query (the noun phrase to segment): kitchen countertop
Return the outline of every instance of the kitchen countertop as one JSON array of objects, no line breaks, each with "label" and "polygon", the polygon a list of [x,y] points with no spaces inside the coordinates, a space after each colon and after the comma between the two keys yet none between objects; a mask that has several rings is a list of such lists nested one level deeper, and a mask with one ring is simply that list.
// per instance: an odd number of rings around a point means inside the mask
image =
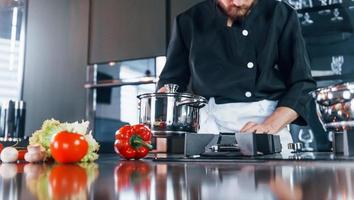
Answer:
[{"label": "kitchen countertop", "polygon": [[171,161],[176,162],[231,162],[240,161],[244,162],[277,161],[320,161],[331,161],[329,162],[352,161],[354,162],[354,156],[344,156],[343,153],[339,154],[335,154],[331,152],[304,152],[292,153],[289,152],[285,153],[278,153],[265,155],[253,156],[235,156],[234,154],[230,154],[230,156],[226,156],[220,157],[222,156],[208,157],[192,156],[188,158],[181,154],[152,154],[147,157],[156,162],[167,162]]},{"label": "kitchen countertop", "polygon": [[0,181],[1,199],[106,199],[121,199],[125,200],[136,199],[213,199],[243,199],[247,200],[260,199],[354,199],[354,162],[347,160],[335,160],[327,161],[334,156],[328,153],[313,153],[315,157],[319,155],[324,159],[315,161],[311,159],[304,161],[298,158],[294,160],[279,160],[275,154],[273,159],[269,158],[248,158],[229,160],[179,160],[147,159],[139,161],[121,161],[117,155],[103,154],[97,162],[74,165],[62,165],[50,163],[44,164],[0,164]]}]

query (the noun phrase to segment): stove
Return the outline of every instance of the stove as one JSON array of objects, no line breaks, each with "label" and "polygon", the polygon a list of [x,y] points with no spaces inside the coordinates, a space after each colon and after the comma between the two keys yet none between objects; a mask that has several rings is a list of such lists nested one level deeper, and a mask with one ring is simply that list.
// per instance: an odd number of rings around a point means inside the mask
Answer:
[{"label": "stove", "polygon": [[185,158],[211,158],[226,159],[244,157],[262,156],[270,154],[280,153],[282,149],[279,135],[264,134],[238,133],[203,134],[201,133],[189,133],[183,135],[173,136],[168,138],[167,147],[167,153],[172,154],[177,154],[181,155]]}]

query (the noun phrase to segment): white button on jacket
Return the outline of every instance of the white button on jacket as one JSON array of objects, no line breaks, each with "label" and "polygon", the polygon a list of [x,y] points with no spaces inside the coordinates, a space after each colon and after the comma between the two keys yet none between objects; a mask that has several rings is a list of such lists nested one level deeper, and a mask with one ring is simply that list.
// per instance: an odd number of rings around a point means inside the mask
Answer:
[{"label": "white button on jacket", "polygon": [[243,30],[242,32],[243,36],[248,36],[248,34],[249,34],[247,30]]},{"label": "white button on jacket", "polygon": [[249,91],[248,90],[245,94],[246,97],[250,98],[252,95],[253,94]]},{"label": "white button on jacket", "polygon": [[251,69],[254,67],[254,63],[253,62],[249,62],[247,65],[248,68]]}]

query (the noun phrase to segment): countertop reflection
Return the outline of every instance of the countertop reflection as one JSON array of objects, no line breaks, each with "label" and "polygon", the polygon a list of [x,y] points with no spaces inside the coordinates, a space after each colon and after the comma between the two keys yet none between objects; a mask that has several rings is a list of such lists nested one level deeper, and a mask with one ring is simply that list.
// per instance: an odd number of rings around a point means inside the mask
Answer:
[{"label": "countertop reflection", "polygon": [[0,181],[1,199],[44,199],[121,199],[125,200],[136,199],[167,199],[171,200],[188,199],[243,199],[247,200],[276,199],[354,199],[354,163],[350,162],[294,161],[261,161],[248,162],[242,161],[224,162],[154,162],[150,160],[132,161],[121,161],[117,155],[102,155],[96,163],[85,163],[74,165],[46,164],[0,164]]}]

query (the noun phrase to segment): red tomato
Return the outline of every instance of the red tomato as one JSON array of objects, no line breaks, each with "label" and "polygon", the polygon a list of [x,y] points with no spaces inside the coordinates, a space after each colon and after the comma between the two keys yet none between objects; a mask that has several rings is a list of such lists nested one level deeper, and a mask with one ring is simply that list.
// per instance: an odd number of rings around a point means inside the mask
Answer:
[{"label": "red tomato", "polygon": [[24,156],[27,152],[27,150],[25,149],[20,149],[22,150],[18,150],[18,160],[24,160]]},{"label": "red tomato", "polygon": [[82,135],[75,133],[71,133],[66,131],[62,131],[64,132],[57,133],[54,137],[50,145],[50,150],[53,157],[57,162],[62,163],[71,163],[80,161],[86,154],[88,150],[88,143]]},{"label": "red tomato", "polygon": [[54,199],[73,199],[78,197],[81,192],[86,192],[86,188],[88,179],[87,174],[85,169],[77,165],[72,165],[57,165],[53,167],[50,171],[49,178],[49,183],[51,190],[53,200]]},{"label": "red tomato", "polygon": [[0,142],[0,154],[2,150],[3,148],[3,146]]}]

